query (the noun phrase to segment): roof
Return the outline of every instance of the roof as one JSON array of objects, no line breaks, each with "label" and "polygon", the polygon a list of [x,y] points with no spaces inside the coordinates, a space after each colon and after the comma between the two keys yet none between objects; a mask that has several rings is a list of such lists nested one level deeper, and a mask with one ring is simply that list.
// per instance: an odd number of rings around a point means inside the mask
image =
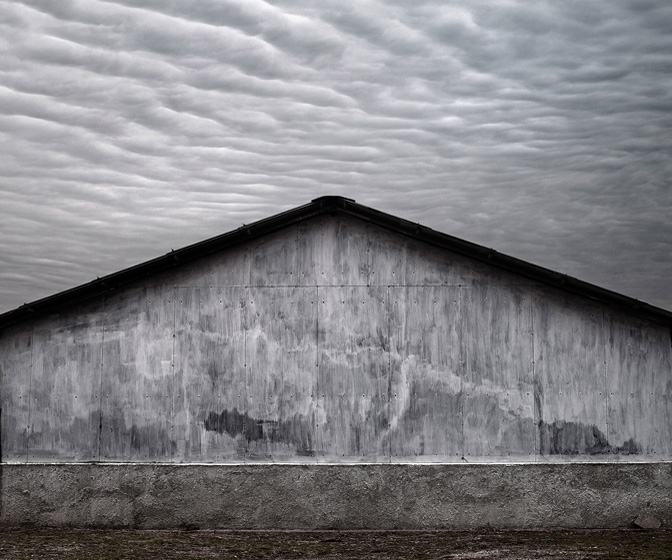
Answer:
[{"label": "roof", "polygon": [[261,236],[267,235],[290,225],[324,214],[343,214],[353,216],[378,226],[514,273],[524,277],[650,320],[672,327],[672,312],[565,275],[500,253],[491,249],[433,230],[429,228],[356,203],[354,200],[338,196],[325,196],[313,200],[307,204],[253,223],[229,232],[166,254],[154,259],[45,298],[24,305],[0,315],[0,329],[33,319],[111,292],[117,291],[134,282]]}]

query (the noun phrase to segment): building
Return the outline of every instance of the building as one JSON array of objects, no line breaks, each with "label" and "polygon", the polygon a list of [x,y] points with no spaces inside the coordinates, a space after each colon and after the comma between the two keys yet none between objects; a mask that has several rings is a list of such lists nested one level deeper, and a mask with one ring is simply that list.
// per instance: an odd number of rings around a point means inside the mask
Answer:
[{"label": "building", "polygon": [[0,315],[2,522],[19,523],[146,527],[321,528],[624,526],[642,512],[672,524],[672,313],[337,197],[323,197],[303,206]]}]

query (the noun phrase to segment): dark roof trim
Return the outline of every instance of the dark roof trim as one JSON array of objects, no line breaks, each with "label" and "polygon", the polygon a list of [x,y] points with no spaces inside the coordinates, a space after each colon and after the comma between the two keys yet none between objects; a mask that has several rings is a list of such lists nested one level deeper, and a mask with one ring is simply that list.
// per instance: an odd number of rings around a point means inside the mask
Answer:
[{"label": "dark roof trim", "polygon": [[293,224],[321,214],[344,213],[432,245],[478,260],[536,281],[672,327],[672,313],[637,300],[497,252],[491,249],[442,233],[412,222],[357,204],[354,200],[337,196],[327,196],[315,199],[310,203],[239,228],[235,230],[183,248],[146,262],[103,277],[82,285],[36,301],[0,315],[0,329],[121,289],[131,283],[255,238],[269,234]]}]

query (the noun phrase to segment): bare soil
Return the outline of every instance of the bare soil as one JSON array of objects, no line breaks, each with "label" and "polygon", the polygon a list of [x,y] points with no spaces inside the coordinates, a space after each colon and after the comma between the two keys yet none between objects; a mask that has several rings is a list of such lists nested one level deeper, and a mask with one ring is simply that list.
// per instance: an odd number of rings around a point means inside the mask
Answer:
[{"label": "bare soil", "polygon": [[599,531],[494,531],[468,532],[446,531],[182,531],[32,529],[1,529],[0,534],[0,559],[125,560],[144,560],[280,559],[401,559],[424,560],[453,559],[551,559],[555,560],[578,559],[637,559],[672,560],[672,531],[603,530]]}]

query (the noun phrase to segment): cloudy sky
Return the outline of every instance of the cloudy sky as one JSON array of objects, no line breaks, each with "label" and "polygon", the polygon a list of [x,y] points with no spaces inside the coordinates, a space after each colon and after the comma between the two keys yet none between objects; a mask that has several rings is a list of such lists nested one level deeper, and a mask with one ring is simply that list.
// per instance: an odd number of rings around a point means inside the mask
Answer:
[{"label": "cloudy sky", "polygon": [[0,312],[91,280],[328,194],[335,194],[672,310],[672,3],[668,0],[396,0],[0,0]]}]

